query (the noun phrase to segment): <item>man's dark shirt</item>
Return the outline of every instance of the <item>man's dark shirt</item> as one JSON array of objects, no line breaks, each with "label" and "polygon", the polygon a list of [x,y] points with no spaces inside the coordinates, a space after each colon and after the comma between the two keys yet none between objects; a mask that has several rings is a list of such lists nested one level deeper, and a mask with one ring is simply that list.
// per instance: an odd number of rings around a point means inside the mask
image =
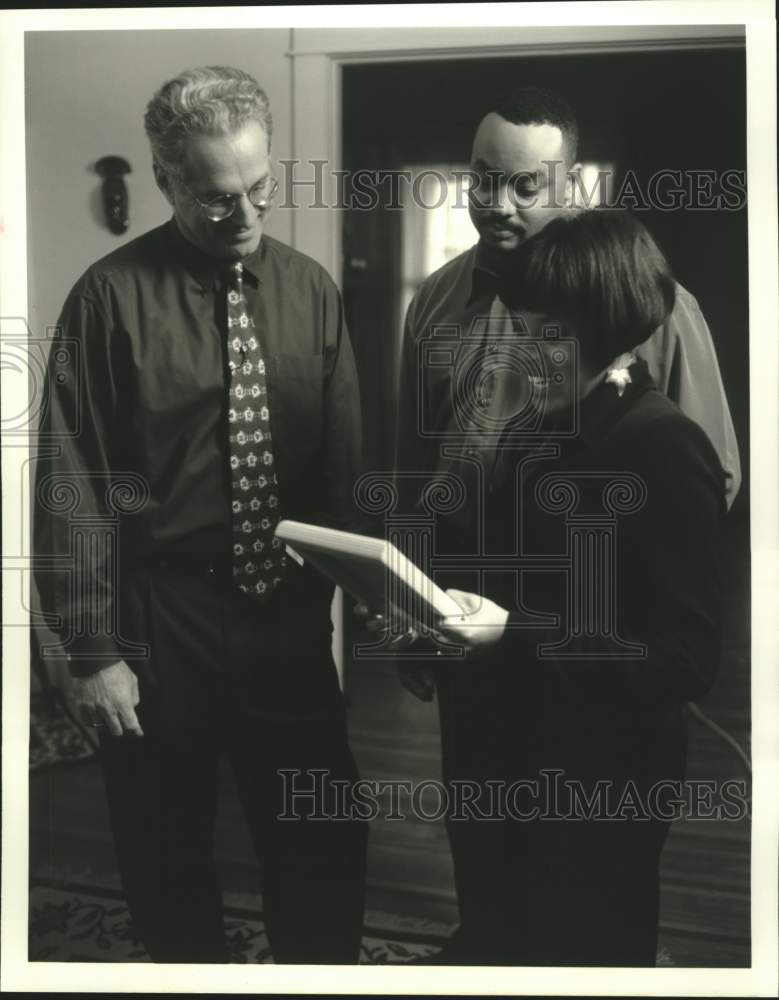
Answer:
[{"label": "man's dark shirt", "polygon": [[[120,516],[120,557],[123,568],[172,552],[225,560],[232,548],[229,471],[227,369],[223,263],[205,255],[185,240],[173,220],[129,243],[90,267],[74,286],[64,306],[50,360],[47,403],[41,421],[38,491],[50,475],[78,483],[78,516],[109,514],[105,491],[128,473],[146,482],[149,496],[136,513]],[[351,526],[353,485],[360,455],[360,415],[357,377],[339,292],[323,268],[309,258],[265,235],[256,252],[243,262],[247,297],[266,363],[269,407],[282,516],[344,528]],[[45,572],[38,576],[44,607],[62,617],[65,632],[78,613],[77,602],[101,594],[108,611],[116,595],[96,577],[73,590],[66,572]],[[68,555],[69,516],[40,503],[36,502],[36,550],[39,555]],[[93,669],[117,657],[110,637],[96,635],[70,647],[72,656],[88,655]],[[56,346],[76,345],[63,364]],[[61,455],[49,455],[50,445],[58,446]]]}]

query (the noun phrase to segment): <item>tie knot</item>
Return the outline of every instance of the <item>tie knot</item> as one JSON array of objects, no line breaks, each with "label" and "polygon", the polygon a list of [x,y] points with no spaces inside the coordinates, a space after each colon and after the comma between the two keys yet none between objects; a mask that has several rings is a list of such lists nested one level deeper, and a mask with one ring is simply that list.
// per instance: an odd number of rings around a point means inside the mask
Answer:
[{"label": "tie knot", "polygon": [[222,272],[224,282],[229,288],[234,288],[242,284],[243,274],[243,264],[240,262],[236,262],[227,266]]}]

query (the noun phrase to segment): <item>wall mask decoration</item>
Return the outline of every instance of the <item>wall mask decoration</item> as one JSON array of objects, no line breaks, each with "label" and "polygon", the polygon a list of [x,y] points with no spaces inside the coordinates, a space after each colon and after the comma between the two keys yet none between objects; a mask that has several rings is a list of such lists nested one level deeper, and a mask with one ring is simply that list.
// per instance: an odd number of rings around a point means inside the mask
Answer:
[{"label": "wall mask decoration", "polygon": [[132,171],[129,164],[124,158],[117,156],[106,156],[95,162],[95,171],[104,178],[102,186],[103,205],[107,225],[112,233],[121,234],[125,232],[129,226],[128,193],[124,179],[124,175]]}]

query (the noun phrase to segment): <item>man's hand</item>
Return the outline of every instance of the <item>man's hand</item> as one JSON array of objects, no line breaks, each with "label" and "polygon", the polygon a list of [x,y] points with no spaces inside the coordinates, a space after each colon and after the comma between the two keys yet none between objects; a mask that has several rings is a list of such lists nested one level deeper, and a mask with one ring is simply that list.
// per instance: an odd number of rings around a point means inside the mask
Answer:
[{"label": "man's hand", "polygon": [[421,664],[401,664],[396,667],[398,677],[401,683],[409,692],[422,701],[428,702],[432,700],[436,689],[435,679],[431,669]]},{"label": "man's hand", "polygon": [[[432,670],[420,664],[407,664],[399,663],[396,668],[398,677],[402,685],[413,695],[423,701],[431,701],[435,692],[435,682]],[[388,626],[383,615],[372,611],[365,603],[361,602],[354,607],[354,615],[367,631],[373,634],[381,634],[387,632]],[[417,640],[418,636],[416,631],[412,626],[407,631],[393,639],[392,643],[409,645]]]},{"label": "man's hand", "polygon": [[84,722],[90,726],[107,728],[110,735],[118,737],[127,732],[139,737],[144,735],[135,711],[140,701],[137,678],[123,659],[116,663],[102,669],[91,675],[72,678],[72,689],[75,703]]},{"label": "man's hand", "polygon": [[[390,625],[383,614],[373,610],[363,601],[354,606],[353,615],[366,631],[372,634],[381,636],[389,631]],[[406,645],[419,638],[417,631],[409,622],[406,629],[393,637],[390,643],[394,644],[401,643]]]},{"label": "man's hand", "polygon": [[383,616],[370,609],[367,603],[361,601],[353,606],[353,616],[362,627],[367,628],[369,625],[382,620]]},{"label": "man's hand", "polygon": [[453,589],[449,589],[445,592],[463,608],[463,615],[444,618],[437,622],[436,629],[448,639],[453,642],[459,643],[469,648],[474,648],[498,642],[503,636],[509,612],[495,603],[482,596]]}]

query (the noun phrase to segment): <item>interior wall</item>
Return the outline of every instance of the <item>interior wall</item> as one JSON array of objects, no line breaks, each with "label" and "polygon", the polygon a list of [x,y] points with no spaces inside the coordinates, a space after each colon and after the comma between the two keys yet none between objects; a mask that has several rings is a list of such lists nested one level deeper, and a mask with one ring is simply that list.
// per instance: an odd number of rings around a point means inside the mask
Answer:
[{"label": "interior wall", "polygon": [[[291,156],[292,77],[288,52],[291,46],[291,29],[235,30],[193,30],[32,32],[25,37],[28,276],[29,324],[37,336],[55,324],[67,292],[87,266],[124,243],[166,220],[171,213],[153,178],[149,147],[143,127],[143,115],[149,100],[162,83],[189,66],[221,64],[236,66],[253,74],[268,93],[274,118],[273,158]],[[122,155],[133,170],[125,179],[129,196],[130,226],[124,234],[112,235],[102,218],[101,181],[92,166],[103,155]],[[288,243],[292,240],[291,210],[277,209],[270,218],[268,233]],[[232,15],[225,9],[226,22]]]}]

